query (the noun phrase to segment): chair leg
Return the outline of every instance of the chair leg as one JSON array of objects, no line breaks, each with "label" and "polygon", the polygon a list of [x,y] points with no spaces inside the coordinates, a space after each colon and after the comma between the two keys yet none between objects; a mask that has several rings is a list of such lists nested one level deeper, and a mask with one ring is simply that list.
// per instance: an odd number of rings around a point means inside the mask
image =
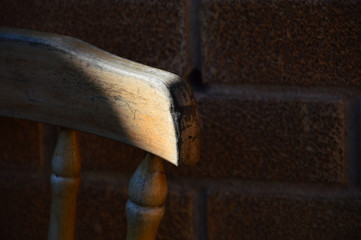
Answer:
[{"label": "chair leg", "polygon": [[49,232],[48,239],[51,240],[73,240],[75,233],[76,202],[80,180],[79,176],[81,168],[81,159],[78,146],[77,133],[73,130],[63,129],[60,134],[52,160],[52,173],[51,177],[52,197]]},{"label": "chair leg", "polygon": [[165,209],[163,204],[166,198],[167,192],[167,184],[163,166],[162,159],[150,153],[146,153],[130,181],[129,188],[129,199],[126,205],[127,222],[128,226],[127,233],[127,240],[154,240],[156,236],[159,224],[164,214]]}]

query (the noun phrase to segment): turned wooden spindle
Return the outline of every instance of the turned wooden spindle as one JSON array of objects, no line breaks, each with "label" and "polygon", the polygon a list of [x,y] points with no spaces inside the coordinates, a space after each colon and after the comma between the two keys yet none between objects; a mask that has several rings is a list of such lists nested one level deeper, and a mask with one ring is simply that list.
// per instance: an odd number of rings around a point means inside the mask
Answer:
[{"label": "turned wooden spindle", "polygon": [[[130,198],[126,206],[128,222],[128,240],[154,240],[160,222],[165,211],[163,204],[168,190],[162,164],[163,159],[175,165],[190,165],[199,161],[199,123],[196,105],[192,92],[186,82],[174,74],[130,61],[110,54],[77,39],[55,34],[37,32],[19,29],[0,28],[0,116],[25,119],[87,132],[132,145],[148,152],[137,169],[130,183],[129,190]],[[60,135],[52,162],[53,173],[51,177],[52,191],[52,201],[49,234],[49,240],[74,240],[76,202],[81,164],[75,131],[63,129]],[[46,143],[48,147],[41,148],[43,163],[49,154],[52,145],[47,140],[45,125],[40,125],[41,143]]]},{"label": "turned wooden spindle", "polygon": [[126,205],[127,222],[128,226],[127,233],[127,240],[154,240],[156,236],[159,224],[165,212],[164,203],[167,193],[167,184],[162,161],[164,161],[161,158],[150,153],[146,153],[143,159],[136,170],[130,181],[129,188],[129,199]]},{"label": "turned wooden spindle", "polygon": [[60,134],[52,160],[52,173],[51,177],[52,197],[50,221],[48,240],[74,240],[75,228],[76,202],[80,180],[79,176],[81,168],[81,159],[78,146],[77,133],[73,130],[63,129]]}]

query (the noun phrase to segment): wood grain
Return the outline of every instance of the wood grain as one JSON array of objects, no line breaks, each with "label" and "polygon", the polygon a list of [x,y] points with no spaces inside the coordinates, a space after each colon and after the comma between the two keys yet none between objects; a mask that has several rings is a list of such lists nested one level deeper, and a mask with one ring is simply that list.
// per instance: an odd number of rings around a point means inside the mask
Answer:
[{"label": "wood grain", "polygon": [[198,116],[192,92],[185,82],[176,75],[114,56],[77,39],[53,34],[14,29],[0,28],[0,115],[37,121],[91,133],[127,143],[145,150],[161,157],[176,165],[183,164],[194,164],[199,158],[199,135]]},{"label": "wood grain", "polygon": [[154,240],[156,236],[159,225],[164,215],[165,211],[164,202],[167,195],[167,184],[163,166],[162,159],[147,152],[132,177],[129,184],[129,199],[126,204],[127,224],[127,240]]},{"label": "wood grain", "polygon": [[75,232],[76,205],[80,181],[81,159],[79,151],[77,132],[73,130],[63,129],[60,133],[52,161],[52,170],[53,172],[51,176],[52,198],[50,220],[48,236],[48,240],[74,240]]}]

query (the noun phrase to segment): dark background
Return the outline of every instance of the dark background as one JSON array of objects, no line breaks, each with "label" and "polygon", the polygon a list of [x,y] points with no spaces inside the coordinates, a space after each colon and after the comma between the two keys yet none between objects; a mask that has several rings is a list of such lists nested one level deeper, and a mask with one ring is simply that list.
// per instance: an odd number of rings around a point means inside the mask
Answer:
[{"label": "dark background", "polygon": [[[193,85],[201,119],[201,160],[196,166],[179,168],[166,164],[169,186],[166,215],[160,227],[158,239],[186,240],[255,239],[361,239],[360,141],[361,51],[361,2],[344,0],[338,1],[316,0],[297,1],[207,0],[133,0],[92,0],[37,1],[1,0],[0,5],[0,26],[24,28],[73,36],[119,56],[178,74]],[[56,138],[56,128],[33,122],[2,117],[0,123],[0,239],[46,239],[50,207],[50,157]],[[79,133],[83,161],[82,182],[80,188],[77,217],[77,239],[124,239],[126,226],[124,209],[129,178],[143,154],[141,150],[89,134]]]}]

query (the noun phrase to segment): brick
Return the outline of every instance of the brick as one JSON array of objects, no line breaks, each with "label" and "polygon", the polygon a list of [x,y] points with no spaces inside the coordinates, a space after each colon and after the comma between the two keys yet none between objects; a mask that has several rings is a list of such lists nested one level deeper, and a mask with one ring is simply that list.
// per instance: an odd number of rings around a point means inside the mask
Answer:
[{"label": "brick", "polygon": [[335,85],[360,86],[359,77],[361,73],[361,50],[359,46],[361,30],[361,3],[357,1],[297,1],[279,0],[275,1],[231,0],[223,0],[209,1],[205,0],[201,2],[200,11],[201,37],[203,67],[203,74],[205,81],[210,83],[217,82],[236,84],[244,83],[269,84]]},{"label": "brick", "polygon": [[78,197],[77,222],[76,235],[77,239],[90,239],[94,240],[101,239],[125,239],[126,235],[126,229],[125,206],[128,197],[127,194],[127,185],[123,182],[118,182],[116,177],[110,181],[99,178],[95,180],[83,177]]},{"label": "brick", "polygon": [[50,200],[51,196],[50,191],[49,177],[42,177],[38,178],[21,176],[9,174],[5,176],[1,174],[0,179],[0,239],[12,239],[16,240],[29,239],[47,239],[50,214]]},{"label": "brick", "polygon": [[[78,214],[77,222],[78,226],[77,231],[77,235],[78,239],[125,239],[126,231],[125,205],[128,198],[127,191],[128,184],[127,181],[123,182],[108,181],[104,182],[91,180],[83,183],[79,193]],[[166,212],[159,229],[157,239],[171,240],[181,240],[194,239],[193,234],[193,199],[191,193],[180,189],[170,187],[166,203]]]},{"label": "brick", "polygon": [[[0,175],[0,204],[1,208],[0,223],[0,239],[47,239],[50,211],[51,193],[49,176],[45,174],[33,175],[27,175],[16,172],[8,172],[5,174]],[[76,239],[125,239],[126,229],[125,204],[128,198],[127,190],[128,186],[128,179],[117,176],[114,174],[94,175],[87,173],[83,173],[78,196],[76,228]],[[188,190],[177,187],[170,184],[168,196],[166,202],[166,213],[160,227],[157,239],[171,240],[181,240],[194,239],[193,218],[193,194]]]},{"label": "brick", "polygon": [[[20,176],[16,174],[4,176],[0,176],[0,205],[2,208],[0,218],[0,239],[47,239],[50,211],[51,194],[49,177],[36,178],[27,176]],[[117,183],[117,179],[109,181],[101,177],[95,181],[83,176],[79,192],[77,206],[76,235],[76,239],[87,239],[91,240],[102,239],[125,239],[126,230],[125,209],[125,203],[127,199],[127,187],[123,182]]]},{"label": "brick", "polygon": [[345,168],[344,105],[341,100],[329,98],[312,98],[304,96],[293,97],[285,96],[285,92],[270,94],[257,90],[250,94],[239,91],[235,93],[210,92],[203,94],[196,94],[201,124],[201,158],[198,164],[192,167],[182,167],[178,169],[167,165],[167,171],[172,175],[187,175],[200,177],[223,178],[236,178],[258,180],[269,180],[303,182],[345,183]]},{"label": "brick", "polygon": [[0,166],[2,170],[7,171],[15,170],[32,172],[33,171],[38,171],[42,168],[45,163],[41,162],[39,150],[39,142],[38,127],[37,123],[30,121],[10,118],[4,117],[0,117]]},{"label": "brick", "polygon": [[79,132],[79,143],[81,152],[82,160],[82,169],[87,170],[99,172],[102,171],[110,171],[114,172],[123,173],[133,174],[138,164],[144,155],[144,151],[126,144],[105,138],[90,134]]},{"label": "brick", "polygon": [[183,74],[185,67],[185,23],[184,2],[175,0],[169,1],[150,1],[144,0],[130,1],[126,0],[120,1],[89,1],[85,0],[77,1],[72,0],[62,1],[40,1],[34,0],[25,2],[18,0],[11,1],[7,0],[0,2],[0,25],[4,26],[30,29],[57,33],[72,36],[88,42],[96,46],[119,56],[173,72],[179,75]]},{"label": "brick", "polygon": [[359,213],[361,209],[361,197],[337,198],[319,198],[307,196],[301,197],[244,194],[240,194],[229,192],[210,192],[208,196],[207,205],[208,227],[208,236],[210,240],[223,239],[243,239],[247,240],[256,239],[325,239],[359,239],[361,232],[361,217]]},{"label": "brick", "polygon": [[166,202],[166,210],[165,215],[162,221],[158,232],[157,239],[162,240],[191,240],[195,239],[194,234],[194,216],[193,214],[194,210],[193,203],[194,201],[193,194],[189,191],[182,189],[175,188],[170,185],[169,190]]}]

